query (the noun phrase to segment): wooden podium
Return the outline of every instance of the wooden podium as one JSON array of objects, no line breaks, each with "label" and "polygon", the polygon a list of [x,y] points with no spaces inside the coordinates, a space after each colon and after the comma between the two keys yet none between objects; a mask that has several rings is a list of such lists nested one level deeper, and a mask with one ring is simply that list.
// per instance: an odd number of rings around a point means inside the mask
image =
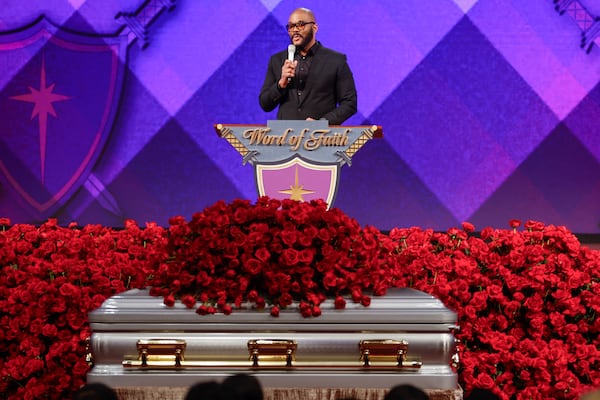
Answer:
[{"label": "wooden podium", "polygon": [[383,134],[381,126],[329,126],[326,120],[309,121],[301,120],[271,120],[265,125],[215,124],[217,134],[229,142],[241,155],[243,164],[250,163],[254,168],[258,196],[267,196],[278,199],[290,199],[304,201],[323,199],[331,207],[334,203],[337,192],[341,167],[346,164],[351,165],[354,154],[367,142],[374,138],[382,138]]}]

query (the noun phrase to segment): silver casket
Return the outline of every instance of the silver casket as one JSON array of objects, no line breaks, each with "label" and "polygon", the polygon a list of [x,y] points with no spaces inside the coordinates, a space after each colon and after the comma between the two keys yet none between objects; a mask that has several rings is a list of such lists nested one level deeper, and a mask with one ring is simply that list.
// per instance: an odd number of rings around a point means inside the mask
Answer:
[{"label": "silver casket", "polygon": [[203,380],[218,380],[235,373],[253,373],[265,387],[356,388],[388,388],[394,385],[407,383],[426,389],[452,390],[458,387],[455,365],[457,361],[455,334],[457,316],[436,298],[414,289],[391,289],[385,296],[373,297],[369,308],[349,302],[344,310],[335,310],[332,300],[321,305],[323,315],[305,319],[296,308],[282,310],[279,317],[272,317],[269,312],[250,309],[235,309],[231,315],[218,314],[201,316],[179,302],[173,307],[166,307],[161,297],[151,297],[146,290],[131,290],[106,300],[101,307],[88,315],[92,332],[90,343],[93,367],[88,374],[88,382],[100,382],[115,387],[142,386],[188,386]]}]

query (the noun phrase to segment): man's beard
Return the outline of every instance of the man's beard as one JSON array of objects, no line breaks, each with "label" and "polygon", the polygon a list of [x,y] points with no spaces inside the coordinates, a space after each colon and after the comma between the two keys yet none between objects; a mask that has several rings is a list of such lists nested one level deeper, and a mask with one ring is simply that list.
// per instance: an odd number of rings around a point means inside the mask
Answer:
[{"label": "man's beard", "polygon": [[310,29],[308,33],[303,37],[301,43],[297,46],[298,50],[309,50],[305,47],[312,41],[314,37],[314,33],[312,29]]}]

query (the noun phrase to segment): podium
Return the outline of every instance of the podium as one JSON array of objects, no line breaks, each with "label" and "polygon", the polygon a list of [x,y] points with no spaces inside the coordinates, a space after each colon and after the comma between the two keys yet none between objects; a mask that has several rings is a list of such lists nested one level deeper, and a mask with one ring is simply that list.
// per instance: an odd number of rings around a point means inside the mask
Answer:
[{"label": "podium", "polygon": [[303,120],[269,120],[266,125],[214,124],[217,134],[229,142],[241,155],[243,165],[249,163],[253,166],[258,197],[265,196],[277,199],[289,199],[303,201],[322,199],[331,207],[337,194],[341,167],[346,164],[352,166],[352,156],[370,140],[383,137],[382,126],[330,126],[326,120],[307,121]]}]

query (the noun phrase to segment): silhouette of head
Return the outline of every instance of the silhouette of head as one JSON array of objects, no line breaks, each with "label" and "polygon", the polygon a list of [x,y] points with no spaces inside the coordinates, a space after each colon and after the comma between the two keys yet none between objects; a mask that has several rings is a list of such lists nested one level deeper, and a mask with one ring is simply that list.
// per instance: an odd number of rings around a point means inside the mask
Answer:
[{"label": "silhouette of head", "polygon": [[263,392],[261,384],[256,377],[246,374],[236,374],[228,377],[222,382],[222,389],[226,400],[263,400]]},{"label": "silhouette of head", "polygon": [[389,392],[385,395],[384,400],[428,400],[429,398],[428,394],[421,389],[409,384],[400,384],[402,385],[397,385],[391,388]]}]

